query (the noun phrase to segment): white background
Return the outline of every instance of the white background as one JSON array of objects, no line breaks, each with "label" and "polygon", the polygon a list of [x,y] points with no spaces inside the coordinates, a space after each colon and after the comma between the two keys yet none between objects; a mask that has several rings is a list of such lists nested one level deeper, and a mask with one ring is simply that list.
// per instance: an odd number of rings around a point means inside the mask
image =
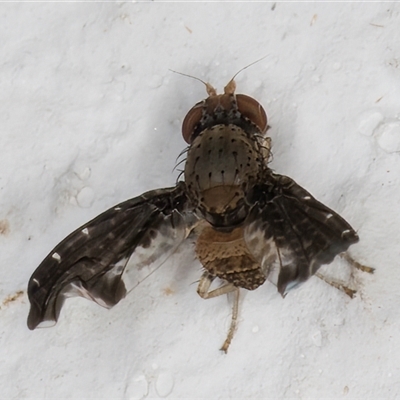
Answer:
[{"label": "white background", "polygon": [[[0,234],[0,398],[76,398],[133,399],[148,398],[331,398],[394,399],[400,396],[400,124],[400,5],[395,3],[148,3],[0,3]],[[178,172],[172,172],[176,158],[185,145],[179,129],[187,110],[206,95],[203,84],[168,71],[173,69],[207,80],[221,90],[236,71],[264,55],[268,57],[237,76],[238,91],[260,100],[269,115],[274,157],[271,166],[276,172],[290,176],[320,200],[344,216],[359,233],[360,242],[349,249],[353,257],[377,270],[373,276],[351,270],[338,258],[325,270],[342,278],[359,291],[353,300],[314,277],[283,299],[270,282],[242,297],[239,326],[227,356],[219,351],[229,324],[232,306],[225,296],[205,301],[195,293],[202,266],[183,248],[111,311],[80,298],[67,301],[56,327],[30,332],[25,325],[29,307],[25,289],[30,275],[50,250],[72,230],[113,205],[148,190],[174,185]]]}]

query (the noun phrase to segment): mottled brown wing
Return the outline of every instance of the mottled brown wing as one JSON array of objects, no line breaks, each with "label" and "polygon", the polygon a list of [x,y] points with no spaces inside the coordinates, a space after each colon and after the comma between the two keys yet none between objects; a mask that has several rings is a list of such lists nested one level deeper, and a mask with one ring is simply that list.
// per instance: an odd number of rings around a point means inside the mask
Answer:
[{"label": "mottled brown wing", "polygon": [[129,290],[127,286],[130,276],[134,278],[139,269],[156,261],[160,264],[187,237],[197,220],[187,200],[185,184],[181,182],[176,187],[151,191],[117,205],[106,211],[72,233],[53,249],[34,272],[28,284],[28,294],[31,305],[28,321],[28,328],[34,329],[43,322],[56,322],[58,318],[65,297],[82,296],[92,300],[105,307],[111,307],[119,302]]},{"label": "mottled brown wing", "polygon": [[267,276],[277,264],[279,271],[277,282],[278,290],[283,296],[289,289],[306,280],[316,272],[322,265],[331,263],[336,255],[347,250],[350,245],[356,243],[359,239],[357,234],[349,224],[339,215],[318,201],[309,193],[290,178],[270,173],[266,183],[255,188],[251,197],[254,204],[246,221],[245,238],[248,246],[256,258],[260,261],[263,270]]}]

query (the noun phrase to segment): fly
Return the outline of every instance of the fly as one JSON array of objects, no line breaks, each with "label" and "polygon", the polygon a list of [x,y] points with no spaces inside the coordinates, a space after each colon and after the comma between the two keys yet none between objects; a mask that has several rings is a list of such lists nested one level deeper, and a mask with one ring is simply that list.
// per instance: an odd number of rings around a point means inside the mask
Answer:
[{"label": "fly", "polygon": [[[277,271],[276,289],[283,296],[292,288],[304,282],[315,274],[320,277],[319,269],[322,265],[331,263],[335,257],[360,240],[357,233],[341,216],[321,203],[289,177],[274,173],[269,167],[271,141],[267,134],[267,115],[259,102],[250,96],[235,93],[236,86],[233,78],[219,95],[211,85],[206,84],[208,97],[190,109],[183,121],[182,133],[188,147],[183,179],[173,187],[153,190],[119,204],[104,212],[69,235],[49,253],[33,274],[28,285],[28,294],[31,306],[28,318],[28,327],[32,329],[49,322],[56,322],[65,298],[73,296],[82,296],[110,309],[129,292],[125,278],[154,262],[160,263],[183,243],[189,245],[195,237],[195,252],[204,269],[197,288],[198,295],[206,299],[233,292],[235,298],[230,329],[221,350],[227,351],[236,328],[240,289],[255,290],[268,279],[273,271]],[[371,273],[374,269],[357,264],[346,254],[347,260],[358,268]],[[211,289],[212,282],[218,277],[223,283],[217,288]],[[352,296],[351,289],[341,287]]]}]

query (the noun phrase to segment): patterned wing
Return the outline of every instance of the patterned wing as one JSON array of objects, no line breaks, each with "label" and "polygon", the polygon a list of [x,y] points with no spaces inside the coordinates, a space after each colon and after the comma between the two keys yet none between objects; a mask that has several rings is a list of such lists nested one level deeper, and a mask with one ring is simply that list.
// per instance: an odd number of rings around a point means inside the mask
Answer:
[{"label": "patterned wing", "polygon": [[127,282],[142,267],[150,264],[156,260],[160,263],[167,258],[188,235],[197,222],[197,218],[191,209],[186,194],[186,186],[181,181],[176,187],[151,191],[140,196],[126,201],[106,211],[72,233],[53,249],[34,272],[28,284],[28,294],[31,305],[28,321],[28,328],[34,329],[43,322],[56,322],[58,318],[65,297],[82,296],[92,300],[105,307],[113,307],[128,293]]},{"label": "patterned wing", "polygon": [[356,243],[359,239],[357,234],[347,222],[335,212],[319,202],[309,193],[290,178],[270,173],[266,183],[255,188],[252,198],[254,204],[246,221],[245,239],[250,250],[259,261],[266,276],[272,271],[273,265],[278,264],[279,270],[277,284],[279,292],[284,295],[286,291],[300,283],[305,281],[317,271],[322,265],[331,263],[336,255],[347,250],[350,245]]}]

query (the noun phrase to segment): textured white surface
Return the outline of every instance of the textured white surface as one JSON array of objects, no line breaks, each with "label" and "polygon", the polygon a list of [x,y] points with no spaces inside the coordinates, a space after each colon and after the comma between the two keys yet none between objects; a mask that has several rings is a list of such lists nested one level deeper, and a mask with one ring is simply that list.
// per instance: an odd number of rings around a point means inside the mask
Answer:
[{"label": "textured white surface", "polygon": [[[74,398],[134,399],[149,398],[333,398],[394,399],[400,397],[400,194],[400,57],[399,48],[400,4],[396,3],[178,3],[1,3],[0,8],[0,136],[2,152],[0,159],[0,378],[1,398]],[[206,301],[197,296],[195,282],[201,274],[200,264],[182,250],[110,312],[83,299],[69,299],[55,328],[28,331],[26,324],[28,305],[25,287],[32,272],[48,252],[71,231],[110,206],[148,190],[173,185],[178,173],[171,173],[177,156],[184,146],[179,127],[188,109],[206,95],[202,84],[169,72],[169,68],[194,75],[222,88],[237,70],[266,54],[268,58],[237,76],[238,91],[256,97],[268,112],[274,155],[273,168],[279,173],[289,175],[327,205],[339,212],[358,230],[361,241],[350,249],[356,259],[377,269],[373,276],[356,272],[348,277],[359,293],[353,301],[315,277],[283,300],[270,283],[242,297],[239,327],[227,356],[219,352],[229,324],[231,309],[226,296]],[[337,260],[326,269],[330,272],[346,271],[342,260]]]}]

